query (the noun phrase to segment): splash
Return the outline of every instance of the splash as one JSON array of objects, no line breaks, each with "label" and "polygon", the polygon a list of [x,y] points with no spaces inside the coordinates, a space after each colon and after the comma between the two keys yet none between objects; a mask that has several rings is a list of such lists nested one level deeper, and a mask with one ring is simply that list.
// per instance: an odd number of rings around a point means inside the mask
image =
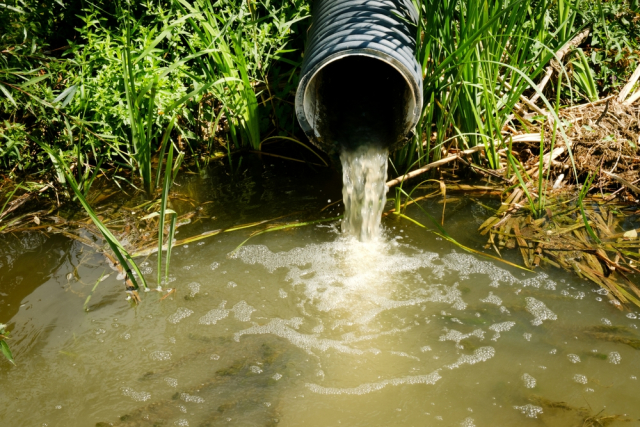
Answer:
[{"label": "splash", "polygon": [[381,215],[386,201],[386,193],[388,189],[386,184],[388,153],[387,149],[371,146],[361,146],[352,151],[343,149],[340,157],[343,171],[343,199],[345,207],[345,212],[342,224],[342,233],[353,236],[362,241],[370,241],[377,238],[380,234]]}]

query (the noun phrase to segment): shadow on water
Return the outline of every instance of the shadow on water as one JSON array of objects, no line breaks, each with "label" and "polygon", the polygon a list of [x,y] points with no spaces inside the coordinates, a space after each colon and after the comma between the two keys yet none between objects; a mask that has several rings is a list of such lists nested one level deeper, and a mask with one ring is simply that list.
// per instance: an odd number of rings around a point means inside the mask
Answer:
[{"label": "shadow on water", "polygon": [[32,232],[27,232],[16,235],[5,235],[1,237],[0,252],[0,322],[7,322],[18,312],[21,302],[38,287],[45,283],[67,263],[71,265],[78,262],[72,259],[77,256],[78,248],[75,243],[62,236],[55,236],[47,237],[40,233]]}]

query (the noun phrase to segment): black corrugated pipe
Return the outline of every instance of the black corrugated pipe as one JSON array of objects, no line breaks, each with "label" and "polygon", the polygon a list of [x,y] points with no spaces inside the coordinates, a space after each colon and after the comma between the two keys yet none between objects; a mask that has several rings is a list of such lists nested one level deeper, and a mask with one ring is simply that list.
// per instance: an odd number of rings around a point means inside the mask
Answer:
[{"label": "black corrugated pipe", "polygon": [[361,144],[374,144],[391,147],[401,143],[411,136],[422,109],[422,82],[421,69],[414,56],[416,41],[418,14],[411,0],[315,0],[312,9],[312,23],[309,31],[295,104],[297,117],[301,127],[312,142],[322,150],[333,155],[342,148],[352,149]]}]

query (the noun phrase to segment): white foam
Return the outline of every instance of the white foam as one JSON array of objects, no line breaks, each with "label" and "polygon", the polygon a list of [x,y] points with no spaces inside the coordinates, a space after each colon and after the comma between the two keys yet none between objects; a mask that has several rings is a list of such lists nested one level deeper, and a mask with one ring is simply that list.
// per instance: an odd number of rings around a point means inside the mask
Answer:
[{"label": "white foam", "polygon": [[247,322],[251,320],[251,314],[257,310],[249,305],[243,300],[232,306],[234,307],[230,310],[234,312],[235,318],[243,322]]},{"label": "white foam", "polygon": [[[288,320],[280,319],[273,319],[265,325],[259,326],[254,326],[238,332],[234,334],[234,340],[239,341],[241,336],[255,334],[272,334],[280,337],[286,339],[296,346],[310,353],[314,350],[326,351],[332,349],[342,353],[355,354],[359,355],[365,353],[365,351],[349,347],[340,341],[328,339],[323,339],[319,338],[315,335],[304,334],[297,331],[303,320],[302,318],[293,318]],[[381,350],[371,349],[367,352],[379,353]]]},{"label": "white foam", "polygon": [[229,314],[229,310],[224,308],[226,304],[226,301],[222,301],[218,309],[211,310],[199,319],[199,323],[205,325],[215,325],[218,321],[226,318]]},{"label": "white foam", "polygon": [[621,360],[621,355],[617,352],[610,352],[608,356],[608,359],[609,363],[616,364],[620,364]]},{"label": "white foam", "polygon": [[454,369],[466,364],[472,365],[481,362],[491,359],[495,354],[495,349],[492,347],[481,347],[476,349],[472,355],[461,355],[459,359],[455,363],[444,366],[449,369]]},{"label": "white foam", "polygon": [[470,417],[469,417],[462,421],[463,422],[459,425],[462,427],[476,427],[474,419]]},{"label": "white foam", "polygon": [[409,376],[385,380],[378,382],[362,384],[356,387],[348,388],[324,387],[316,384],[310,383],[305,384],[307,388],[316,393],[330,395],[339,395],[343,394],[348,395],[362,395],[377,391],[382,389],[389,385],[398,386],[396,385],[411,384],[428,384],[432,385],[442,378],[437,370],[427,375]]},{"label": "white foam", "polygon": [[130,397],[134,400],[139,402],[143,402],[148,400],[151,398],[151,394],[148,392],[143,391],[137,392],[132,389],[133,388],[126,387],[122,387],[121,391],[124,396]]},{"label": "white foam", "polygon": [[575,364],[581,362],[581,360],[579,356],[575,354],[568,354],[567,356],[570,362]]},{"label": "white foam", "polygon": [[534,316],[534,318],[531,322],[534,326],[538,326],[542,324],[544,320],[557,320],[557,315],[547,308],[545,304],[538,300],[532,297],[525,297],[526,305],[526,310]]},{"label": "white foam", "polygon": [[480,301],[485,303],[494,304],[500,306],[502,305],[502,299],[497,296],[492,293],[494,292],[489,292],[489,294],[485,299],[481,299]]},{"label": "white foam", "polygon": [[493,341],[497,341],[500,338],[501,334],[499,333],[509,331],[514,325],[515,327],[515,322],[511,321],[506,321],[508,322],[503,322],[494,324],[489,327],[489,329],[495,332],[494,336],[492,338]]},{"label": "white foam", "polygon": [[158,361],[166,361],[171,359],[172,355],[173,354],[169,351],[155,351],[150,354],[150,358],[153,360]]},{"label": "white foam", "polygon": [[179,398],[185,402],[200,403],[204,403],[205,401],[202,397],[198,396],[191,395],[187,393],[181,393]]},{"label": "white foam", "polygon": [[537,418],[538,415],[543,413],[543,409],[541,407],[532,405],[533,404],[526,404],[528,405],[518,406],[514,406],[514,409],[518,410],[523,414],[529,418]]},{"label": "white foam", "polygon": [[523,381],[526,388],[535,388],[536,384],[536,379],[528,373],[524,373],[521,377]]},{"label": "white foam", "polygon": [[201,287],[200,283],[196,282],[192,282],[187,285],[190,291],[190,297],[192,298],[196,296],[199,292]]},{"label": "white foam", "polygon": [[574,381],[580,384],[587,384],[588,381],[586,376],[578,374],[575,374],[573,377]]},{"label": "white foam", "polygon": [[439,341],[454,341],[457,348],[462,349],[463,347],[459,342],[463,340],[472,337],[476,337],[484,340],[484,334],[485,332],[481,329],[477,329],[468,334],[464,334],[456,330],[449,329],[445,329],[446,334],[439,337]]},{"label": "white foam", "polygon": [[177,324],[178,323],[182,320],[190,316],[194,313],[194,311],[187,308],[181,307],[179,307],[175,313],[169,316],[167,320],[171,323],[173,324]]}]

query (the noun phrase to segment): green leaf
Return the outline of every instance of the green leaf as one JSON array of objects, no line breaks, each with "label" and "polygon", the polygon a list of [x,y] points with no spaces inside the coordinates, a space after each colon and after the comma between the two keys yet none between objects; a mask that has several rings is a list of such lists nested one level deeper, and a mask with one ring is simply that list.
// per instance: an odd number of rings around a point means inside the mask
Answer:
[{"label": "green leaf", "polygon": [[0,84],[0,91],[2,91],[9,100],[16,108],[18,107],[17,104],[6,87],[4,85]]},{"label": "green leaf", "polygon": [[13,364],[16,365],[11,352],[8,345],[7,344],[4,340],[0,340],[0,348],[5,357]]},{"label": "green leaf", "polygon": [[66,89],[56,97],[53,101],[54,104],[58,103],[64,99],[64,100],[61,105],[62,108],[66,107],[70,102],[73,98],[77,90],[77,85],[72,85]]}]

